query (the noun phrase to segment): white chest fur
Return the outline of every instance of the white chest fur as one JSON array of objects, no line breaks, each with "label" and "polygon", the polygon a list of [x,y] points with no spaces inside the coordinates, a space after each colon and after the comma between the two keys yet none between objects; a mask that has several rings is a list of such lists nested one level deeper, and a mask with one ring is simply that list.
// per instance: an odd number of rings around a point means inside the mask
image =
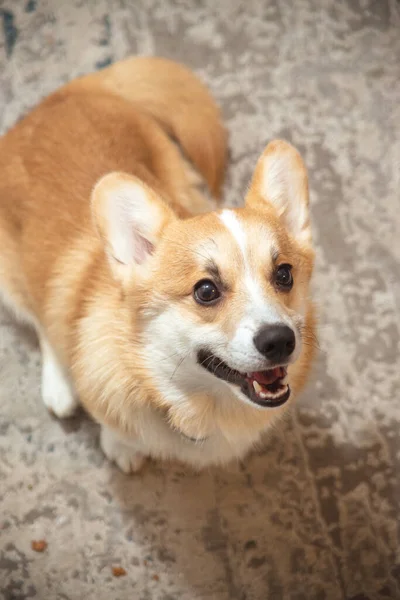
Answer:
[{"label": "white chest fur", "polygon": [[243,457],[254,445],[260,438],[260,432],[235,437],[235,441],[227,439],[221,430],[217,429],[206,438],[197,440],[191,439],[171,427],[160,413],[149,408],[138,411],[136,425],[136,436],[126,437],[103,425],[102,427],[101,442],[103,450],[109,459],[113,460],[126,472],[136,471],[141,465],[142,458],[149,456],[160,459],[176,459],[189,464],[196,468],[200,468],[215,464],[221,464]]}]

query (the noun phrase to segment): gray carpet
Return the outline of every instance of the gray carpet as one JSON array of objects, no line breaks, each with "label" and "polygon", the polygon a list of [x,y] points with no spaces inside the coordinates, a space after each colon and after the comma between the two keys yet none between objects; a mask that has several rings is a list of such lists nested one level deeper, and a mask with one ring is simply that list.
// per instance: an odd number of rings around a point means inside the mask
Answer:
[{"label": "gray carpet", "polygon": [[[249,457],[243,465],[194,474],[180,465],[150,464],[138,477],[126,478],[104,459],[98,446],[98,427],[82,414],[64,424],[51,418],[41,403],[39,391],[40,358],[34,335],[15,326],[3,312],[0,318],[0,593],[1,599],[80,600],[264,600],[271,599],[320,600],[400,598],[399,516],[400,486],[399,284],[400,280],[400,9],[396,0],[242,0],[150,0],[146,1],[110,0],[0,0],[0,128],[2,132],[41,97],[72,77],[106,65],[129,54],[158,54],[184,61],[207,81],[221,104],[231,136],[231,164],[226,190],[227,203],[240,203],[258,155],[266,142],[277,135],[289,139],[302,151],[310,170],[313,222],[318,253],[315,286],[321,312],[320,353],[313,379],[288,420],[266,440],[265,449]],[[30,542],[45,539],[49,545],[43,553],[33,552]],[[115,578],[111,567],[124,567],[127,575]]]}]

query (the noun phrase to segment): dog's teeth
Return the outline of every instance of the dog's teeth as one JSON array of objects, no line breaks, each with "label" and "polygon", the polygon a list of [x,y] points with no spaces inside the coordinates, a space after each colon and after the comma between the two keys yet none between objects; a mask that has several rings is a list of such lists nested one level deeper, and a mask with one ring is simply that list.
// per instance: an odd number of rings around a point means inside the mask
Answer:
[{"label": "dog's teeth", "polygon": [[261,393],[262,389],[262,388],[258,382],[254,380],[253,381],[253,387],[256,393],[259,394]]}]

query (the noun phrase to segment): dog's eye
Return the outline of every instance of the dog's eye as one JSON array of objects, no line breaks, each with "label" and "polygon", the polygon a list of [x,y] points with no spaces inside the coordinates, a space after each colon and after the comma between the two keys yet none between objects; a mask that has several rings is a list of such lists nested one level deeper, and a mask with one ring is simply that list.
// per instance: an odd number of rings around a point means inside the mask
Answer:
[{"label": "dog's eye", "polygon": [[200,304],[210,304],[216,301],[220,297],[220,293],[216,285],[210,280],[201,280],[195,285],[193,294],[196,301]]},{"label": "dog's eye", "polygon": [[291,270],[292,269],[291,265],[287,264],[283,264],[278,267],[275,273],[275,284],[281,289],[285,291],[289,291],[293,285],[293,278]]}]

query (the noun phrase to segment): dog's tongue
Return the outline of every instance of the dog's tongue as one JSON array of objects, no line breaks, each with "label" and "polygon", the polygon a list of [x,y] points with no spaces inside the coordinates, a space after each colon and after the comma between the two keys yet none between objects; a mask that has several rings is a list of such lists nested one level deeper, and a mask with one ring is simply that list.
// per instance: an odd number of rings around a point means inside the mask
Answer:
[{"label": "dog's tongue", "polygon": [[251,378],[259,383],[259,384],[268,385],[274,382],[278,379],[281,379],[285,377],[285,369],[282,367],[279,367],[265,371],[255,372],[251,373]]}]

